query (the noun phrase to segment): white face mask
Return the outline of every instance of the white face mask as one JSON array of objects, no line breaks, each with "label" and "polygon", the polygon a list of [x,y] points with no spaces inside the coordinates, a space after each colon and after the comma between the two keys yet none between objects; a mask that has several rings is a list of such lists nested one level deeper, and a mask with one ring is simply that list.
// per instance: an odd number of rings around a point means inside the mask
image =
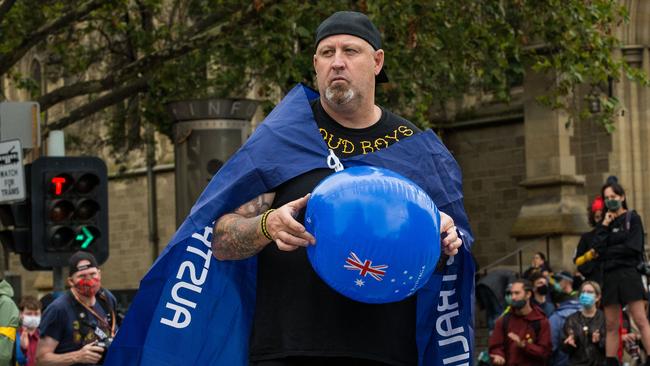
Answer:
[{"label": "white face mask", "polygon": [[34,316],[25,315],[23,318],[22,322],[25,327],[32,329],[34,329],[38,327],[40,323],[41,317],[39,316]]}]

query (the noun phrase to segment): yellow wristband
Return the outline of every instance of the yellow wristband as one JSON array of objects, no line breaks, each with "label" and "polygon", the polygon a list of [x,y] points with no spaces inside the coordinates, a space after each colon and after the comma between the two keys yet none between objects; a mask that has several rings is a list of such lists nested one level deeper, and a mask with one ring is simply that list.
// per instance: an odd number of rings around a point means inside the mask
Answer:
[{"label": "yellow wristband", "polygon": [[260,224],[262,233],[266,238],[270,240],[274,240],[271,236],[267,229],[267,225],[266,224],[268,216],[271,212],[275,211],[275,209],[270,209],[266,211],[265,211],[262,215]]}]

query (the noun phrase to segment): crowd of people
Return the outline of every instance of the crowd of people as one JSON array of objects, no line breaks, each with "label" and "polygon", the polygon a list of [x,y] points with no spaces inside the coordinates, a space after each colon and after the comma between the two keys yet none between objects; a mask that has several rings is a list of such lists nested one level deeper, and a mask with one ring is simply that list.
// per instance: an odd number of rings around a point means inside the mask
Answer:
[{"label": "crowd of people", "polygon": [[624,190],[615,177],[610,177],[589,207],[589,221],[593,229],[582,235],[574,256],[575,269],[554,272],[542,252],[535,253],[530,267],[519,277],[512,271],[500,270],[488,274],[477,283],[477,299],[487,313],[490,332],[488,351],[481,354],[478,364],[533,366],[547,365],[554,366],[650,365],[650,331],[648,319],[648,290],[644,249],[644,233],[640,215],[628,208]]}]

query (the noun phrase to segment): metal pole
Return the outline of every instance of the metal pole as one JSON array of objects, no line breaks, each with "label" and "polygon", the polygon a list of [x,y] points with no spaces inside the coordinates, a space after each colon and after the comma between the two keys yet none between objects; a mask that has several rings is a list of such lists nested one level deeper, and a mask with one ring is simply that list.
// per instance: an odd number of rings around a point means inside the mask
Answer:
[{"label": "metal pole", "polygon": [[[54,130],[49,132],[47,144],[47,156],[56,156],[61,157],[65,156],[65,144],[64,135],[63,131],[59,130]],[[64,286],[63,267],[53,267],[53,290],[55,293],[64,291]]]},{"label": "metal pole", "polygon": [[156,179],[154,171],[155,162],[155,139],[153,127],[149,122],[146,128],[146,164],[147,176],[148,198],[148,223],[149,239],[152,250],[152,262],[155,262],[159,254],[158,246],[159,242],[157,216],[157,194]]},{"label": "metal pole", "polygon": [[522,251],[520,250],[518,251],[519,269],[519,274],[521,275],[523,272],[523,266],[522,255]]}]

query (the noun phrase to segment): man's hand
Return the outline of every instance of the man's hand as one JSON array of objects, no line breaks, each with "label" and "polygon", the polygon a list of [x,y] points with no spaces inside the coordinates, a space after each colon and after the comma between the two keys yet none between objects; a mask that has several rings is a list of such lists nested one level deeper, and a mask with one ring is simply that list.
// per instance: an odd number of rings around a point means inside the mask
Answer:
[{"label": "man's hand", "polygon": [[104,348],[97,346],[97,342],[93,342],[86,345],[80,349],[77,353],[77,363],[92,364],[96,364],[101,359]]},{"label": "man's hand", "polygon": [[305,227],[295,219],[298,215],[299,211],[306,207],[310,194],[308,194],[303,197],[288,203],[282,206],[269,214],[267,218],[266,225],[267,230],[276,243],[278,249],[285,251],[292,251],[301,247],[306,247],[315,243],[315,239],[310,233],[306,231]]},{"label": "man's hand", "polygon": [[505,360],[502,356],[494,354],[490,354],[490,356],[494,365],[503,365],[505,364]]},{"label": "man's hand", "polygon": [[454,222],[452,218],[448,215],[443,212],[440,212],[440,231],[442,240],[441,245],[445,255],[452,256],[457,254],[459,249],[462,244],[462,240],[458,236]]},{"label": "man's hand", "polygon": [[572,347],[577,348],[575,341],[574,336],[575,335],[571,334],[564,340],[564,344],[566,344],[572,346]]},{"label": "man's hand", "polygon": [[521,348],[525,347],[525,342],[522,341],[518,335],[512,332],[510,332],[509,331],[508,336],[513,342],[517,344],[517,346]]}]

